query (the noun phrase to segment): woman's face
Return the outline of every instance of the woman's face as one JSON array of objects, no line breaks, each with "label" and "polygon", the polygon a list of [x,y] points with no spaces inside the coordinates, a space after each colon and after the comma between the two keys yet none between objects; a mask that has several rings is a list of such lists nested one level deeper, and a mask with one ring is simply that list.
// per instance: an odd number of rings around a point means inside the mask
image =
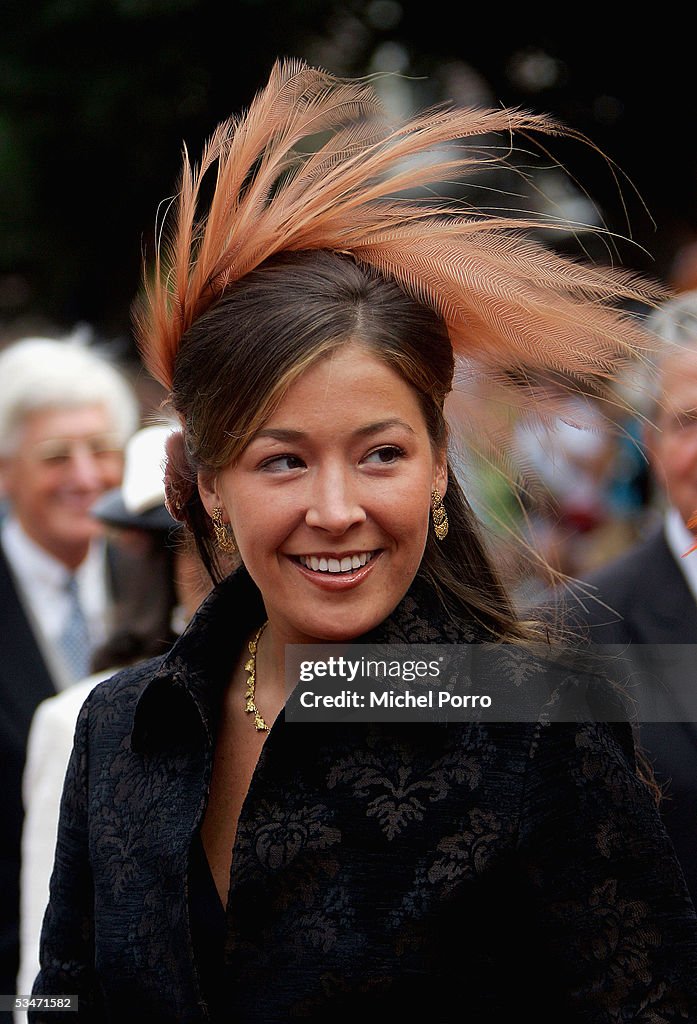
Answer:
[{"label": "woman's face", "polygon": [[199,488],[208,514],[218,505],[231,525],[244,564],[263,595],[270,623],[286,643],[350,640],[377,625],[392,612],[410,586],[422,558],[429,526],[431,493],[434,488],[443,494],[447,484],[444,454],[435,456],[416,394],[397,373],[363,347],[350,343],[312,365],[289,389],[279,406],[248,444],[237,462],[213,476],[199,476]]}]

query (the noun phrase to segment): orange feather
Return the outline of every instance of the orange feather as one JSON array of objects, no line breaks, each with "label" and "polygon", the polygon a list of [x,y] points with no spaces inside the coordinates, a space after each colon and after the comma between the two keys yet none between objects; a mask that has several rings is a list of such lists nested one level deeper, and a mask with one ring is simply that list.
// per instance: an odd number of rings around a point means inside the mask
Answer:
[{"label": "orange feather", "polygon": [[[244,113],[217,126],[195,167],[185,150],[180,185],[156,251],[152,273],[146,273],[142,299],[135,309],[136,337],[150,372],[169,389],[179,344],[188,327],[234,282],[282,250],[328,249],[345,252],[395,278],[413,297],[434,307],[444,318],[457,357],[478,363],[493,380],[520,382],[546,372],[565,374],[569,388],[614,381],[625,363],[649,355],[652,345],[637,318],[621,310],[629,303],[653,304],[665,296],[661,287],[625,270],[590,265],[558,255],[528,236],[531,229],[567,226],[539,218],[487,214],[446,199],[415,200],[413,193],[505,162],[514,137],[581,136],[546,116],[518,109],[435,108],[392,126],[369,82],[341,80],[296,60],[275,63],[267,84]],[[213,171],[217,179],[207,210],[201,208],[203,179]],[[490,145],[492,133],[504,134],[504,155]],[[486,136],[489,144],[475,151],[467,141]]]}]

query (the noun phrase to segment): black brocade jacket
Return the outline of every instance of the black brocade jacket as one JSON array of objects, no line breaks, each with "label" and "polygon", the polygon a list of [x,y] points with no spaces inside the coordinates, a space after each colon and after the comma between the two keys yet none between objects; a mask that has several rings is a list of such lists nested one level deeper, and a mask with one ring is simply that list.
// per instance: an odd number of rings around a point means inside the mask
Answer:
[{"label": "black brocade jacket", "polygon": [[[266,741],[238,822],[221,963],[220,1013],[212,1016],[201,988],[202,966],[194,952],[188,893],[190,860],[206,804],[220,698],[239,648],[264,615],[259,593],[243,570],[216,587],[167,657],[123,671],[94,690],[81,711],[64,793],[50,903],[44,925],[36,995],[78,994],[80,1022],[231,1022],[354,1021],[359,1013],[396,1016],[403,1021],[457,1022],[646,1022],[697,1021],[697,921],[679,867],[646,787],[636,776],[630,728],[599,724],[291,723],[281,713]],[[473,637],[448,622],[425,584],[417,581],[390,618],[369,637],[391,643],[463,643]],[[35,1011],[29,1021],[76,1022],[75,1014]]]}]

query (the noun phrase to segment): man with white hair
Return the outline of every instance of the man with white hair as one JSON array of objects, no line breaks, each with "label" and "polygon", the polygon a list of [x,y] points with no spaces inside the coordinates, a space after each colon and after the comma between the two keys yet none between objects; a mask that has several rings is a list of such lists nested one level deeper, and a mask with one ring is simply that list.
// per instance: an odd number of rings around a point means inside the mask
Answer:
[{"label": "man with white hair", "polygon": [[0,352],[0,486],[4,507],[0,523],[0,747],[3,761],[0,843],[0,993],[14,993],[18,951],[18,882],[22,817],[21,782],[28,729],[36,706],[43,699],[84,677],[89,671],[91,650],[104,639],[113,595],[107,553],[98,522],[90,513],[91,505],[107,490],[119,485],[123,471],[123,447],[139,423],[138,403],[128,381],[112,363],[78,340],[33,338],[13,343]]},{"label": "man with white hair", "polygon": [[[590,593],[572,613],[588,631],[589,638],[595,644],[619,645],[632,669],[632,681],[649,680],[642,696],[643,719],[639,737],[665,793],[661,813],[682,865],[693,900],[697,903],[697,721],[694,712],[697,699],[689,700],[692,707],[676,706],[684,694],[671,684],[667,666],[691,663],[684,645],[697,645],[697,552],[686,554],[697,541],[697,527],[692,519],[697,512],[697,290],[673,298],[649,317],[647,325],[665,347],[657,362],[658,374],[652,409],[648,409],[644,443],[660,515],[637,546],[589,577]],[[656,688],[661,687],[660,701],[675,704],[651,722],[650,702],[658,699]]]}]

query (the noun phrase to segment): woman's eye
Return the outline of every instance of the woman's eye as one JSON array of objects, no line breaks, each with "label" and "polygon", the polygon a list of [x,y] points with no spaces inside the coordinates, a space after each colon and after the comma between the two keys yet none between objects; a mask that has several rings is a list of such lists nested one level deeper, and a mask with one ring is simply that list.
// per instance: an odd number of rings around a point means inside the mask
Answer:
[{"label": "woman's eye", "polygon": [[374,463],[388,465],[395,463],[406,454],[404,450],[397,446],[389,445],[391,446],[384,446],[375,450],[365,457],[364,462]]},{"label": "woman's eye", "polygon": [[260,465],[262,470],[270,472],[285,472],[299,468],[303,468],[305,464],[299,457],[286,454],[272,457]]}]

